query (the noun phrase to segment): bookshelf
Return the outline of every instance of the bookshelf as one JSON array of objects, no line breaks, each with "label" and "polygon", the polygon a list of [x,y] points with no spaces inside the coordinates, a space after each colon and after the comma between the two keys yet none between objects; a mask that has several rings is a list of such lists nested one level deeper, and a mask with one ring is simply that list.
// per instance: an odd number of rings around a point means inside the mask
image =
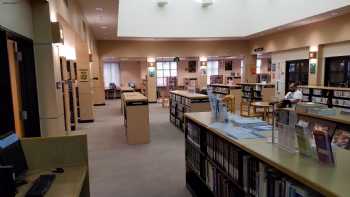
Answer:
[{"label": "bookshelf", "polygon": [[303,101],[306,102],[312,102],[327,105],[330,107],[338,107],[343,108],[350,109],[350,88],[333,87],[315,86],[300,86],[298,87],[302,89],[303,95]]},{"label": "bookshelf", "polygon": [[184,113],[189,112],[201,112],[210,111],[210,106],[208,98],[208,96],[206,95],[188,92],[188,91],[177,90],[175,91],[170,91],[170,122],[174,124],[177,127],[182,130],[184,129]]},{"label": "bookshelf", "polygon": [[[186,142],[186,185],[193,196],[206,196],[215,197],[238,196],[260,196],[264,197],[285,196],[347,196],[350,191],[348,185],[348,181],[350,165],[350,152],[342,149],[335,148],[337,163],[331,167],[320,164],[317,160],[305,157],[299,154],[292,154],[279,147],[278,145],[269,143],[265,140],[236,140],[217,130],[209,127],[213,120],[211,113],[205,112],[185,114],[186,120],[185,138]],[[284,195],[289,192],[294,195]]]},{"label": "bookshelf", "polygon": [[241,86],[239,85],[232,85],[216,84],[212,84],[207,86],[210,87],[213,89],[213,94],[214,94],[219,97],[222,98],[227,95],[234,95],[235,97],[235,109],[239,109],[241,101]]},{"label": "bookshelf", "polygon": [[253,116],[257,115],[252,112],[253,108],[251,107],[251,103],[255,102],[266,101],[270,101],[275,95],[275,86],[274,84],[256,83],[239,83],[240,86],[241,84],[241,97],[240,110],[241,110],[240,114],[243,116]]},{"label": "bookshelf", "polygon": [[210,84],[223,84],[224,83],[224,79],[223,75],[211,75],[210,78]]}]

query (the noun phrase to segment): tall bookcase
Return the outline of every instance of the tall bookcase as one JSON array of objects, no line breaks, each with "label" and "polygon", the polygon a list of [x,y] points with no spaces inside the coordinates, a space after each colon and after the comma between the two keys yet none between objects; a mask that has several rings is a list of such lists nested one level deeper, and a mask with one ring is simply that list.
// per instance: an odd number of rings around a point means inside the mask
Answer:
[{"label": "tall bookcase", "polygon": [[293,154],[286,151],[275,145],[262,140],[238,140],[231,138],[223,132],[209,128],[212,121],[210,113],[191,113],[185,115],[186,119],[185,139],[186,177],[186,186],[193,196],[210,197],[229,197],[233,196],[244,197],[283,197],[306,196],[346,196],[350,191],[347,180],[347,173],[349,169],[348,151],[336,149],[337,162],[336,166],[325,166],[312,158],[308,158],[298,154]]}]

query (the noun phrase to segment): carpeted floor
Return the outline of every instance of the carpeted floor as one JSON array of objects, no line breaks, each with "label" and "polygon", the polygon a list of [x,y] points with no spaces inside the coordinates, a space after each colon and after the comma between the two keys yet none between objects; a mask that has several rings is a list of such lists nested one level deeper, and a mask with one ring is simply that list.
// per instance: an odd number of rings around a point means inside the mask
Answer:
[{"label": "carpeted floor", "polygon": [[151,143],[146,145],[127,145],[120,108],[120,101],[107,101],[106,106],[98,107],[95,108],[95,122],[81,125],[83,131],[88,134],[90,177],[91,193],[93,197],[187,197],[191,196],[185,187],[185,170],[184,135],[175,127],[169,122],[169,113],[167,108],[163,108],[158,104],[154,104],[150,105]]}]

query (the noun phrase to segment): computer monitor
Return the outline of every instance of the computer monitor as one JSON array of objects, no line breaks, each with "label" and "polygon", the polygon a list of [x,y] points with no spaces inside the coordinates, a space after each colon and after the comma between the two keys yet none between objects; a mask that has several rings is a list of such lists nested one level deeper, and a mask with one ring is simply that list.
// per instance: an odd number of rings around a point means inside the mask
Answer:
[{"label": "computer monitor", "polygon": [[0,165],[5,166],[12,166],[14,171],[16,180],[19,180],[23,178],[28,168],[24,153],[20,142],[18,138],[14,132],[10,132],[6,134],[1,136],[0,137]]}]

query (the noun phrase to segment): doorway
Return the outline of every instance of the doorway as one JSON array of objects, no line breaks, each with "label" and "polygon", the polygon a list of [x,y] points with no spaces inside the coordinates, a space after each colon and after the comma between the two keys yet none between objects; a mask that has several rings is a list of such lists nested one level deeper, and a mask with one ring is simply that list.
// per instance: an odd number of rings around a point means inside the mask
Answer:
[{"label": "doorway", "polygon": [[286,71],[285,88],[285,92],[288,92],[289,86],[292,83],[297,83],[300,85],[308,85],[309,65],[309,61],[308,59],[305,59],[301,60],[297,60],[287,61],[286,64]]},{"label": "doorway", "polygon": [[325,81],[324,85],[326,86],[337,87],[345,87],[349,88],[350,86],[350,56],[343,56],[339,57],[332,57],[326,58],[325,73]]},{"label": "doorway", "polygon": [[0,59],[1,63],[0,74],[1,79],[0,86],[2,93],[0,97],[0,110],[1,114],[0,135],[11,131],[15,132],[20,137],[38,137],[41,135],[40,130],[40,123],[38,103],[37,96],[36,75],[34,56],[33,44],[32,40],[10,31],[5,30],[0,27]]}]

